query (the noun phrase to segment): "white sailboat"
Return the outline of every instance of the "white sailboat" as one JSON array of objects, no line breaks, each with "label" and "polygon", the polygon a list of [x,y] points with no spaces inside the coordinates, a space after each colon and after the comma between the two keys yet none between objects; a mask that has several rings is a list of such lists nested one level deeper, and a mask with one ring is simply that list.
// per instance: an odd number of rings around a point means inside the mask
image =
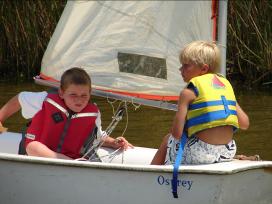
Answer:
[{"label": "white sailboat", "polygon": [[[226,32],[226,17],[227,1],[221,1],[74,1],[68,1],[60,20],[48,46],[43,58],[40,77],[35,79],[39,83],[57,87],[61,75],[66,69],[75,66],[84,68],[91,76],[93,85],[92,94],[161,108],[175,110],[176,106],[167,101],[176,99],[184,85],[181,81],[178,71],[178,54],[183,45],[193,40],[213,40],[218,29],[218,41],[225,60]],[[102,162],[72,161],[17,155],[21,134],[8,132],[0,135],[0,203],[61,203],[105,203],[109,202],[118,204],[133,203],[149,203],[164,204],[169,202],[190,204],[200,203],[204,204],[217,203],[231,204],[236,203],[272,203],[272,161],[246,161],[236,160],[229,162],[207,165],[183,165],[179,167],[178,188],[179,198],[172,198],[171,182],[173,171],[173,166],[153,166],[149,165],[157,149],[141,147],[135,147],[124,152],[103,148],[97,150]],[[215,14],[216,2],[219,3],[219,19]],[[225,61],[223,59],[221,72],[224,73]]]}]

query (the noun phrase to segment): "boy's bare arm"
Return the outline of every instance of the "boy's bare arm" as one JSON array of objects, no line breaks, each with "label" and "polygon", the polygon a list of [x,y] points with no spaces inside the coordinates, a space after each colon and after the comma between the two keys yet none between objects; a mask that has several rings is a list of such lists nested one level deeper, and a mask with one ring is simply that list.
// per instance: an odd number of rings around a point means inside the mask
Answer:
[{"label": "boy's bare arm", "polygon": [[186,119],[186,116],[188,111],[188,107],[189,105],[195,98],[196,97],[193,91],[189,89],[185,88],[186,89],[182,90],[179,98],[178,106],[178,110],[175,116],[173,123],[172,130],[172,134],[176,139],[180,139],[181,136],[183,131]]},{"label": "boy's bare arm", "polygon": [[18,99],[18,95],[17,95],[13,97],[0,109],[0,133],[7,131],[7,128],[3,127],[3,125],[2,123],[9,117],[15,113],[20,110],[21,107]]},{"label": "boy's bare arm", "polygon": [[50,149],[45,145],[37,141],[32,141],[34,142],[29,143],[26,148],[27,153],[29,156],[33,156],[44,157],[51,158],[66,159],[71,160],[71,158],[63,154],[55,152]]},{"label": "boy's bare arm", "polygon": [[239,128],[244,130],[248,129],[249,125],[249,119],[247,115],[242,109],[238,103],[237,102],[236,107],[238,120],[239,126]]},{"label": "boy's bare arm", "polygon": [[0,109],[0,124],[2,121],[2,123],[9,117],[15,113],[20,110],[21,106],[18,99],[18,95],[17,95],[13,97]]}]

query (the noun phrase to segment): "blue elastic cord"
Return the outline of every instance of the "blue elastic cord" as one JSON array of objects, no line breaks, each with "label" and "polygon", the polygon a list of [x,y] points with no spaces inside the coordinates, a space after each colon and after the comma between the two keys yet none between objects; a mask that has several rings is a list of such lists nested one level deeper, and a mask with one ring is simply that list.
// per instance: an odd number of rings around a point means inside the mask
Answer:
[{"label": "blue elastic cord", "polygon": [[178,198],[177,188],[178,186],[178,170],[182,160],[182,157],[184,148],[187,141],[187,135],[184,131],[181,137],[179,148],[174,165],[173,174],[172,183],[171,181],[172,187],[172,191],[174,198]]}]

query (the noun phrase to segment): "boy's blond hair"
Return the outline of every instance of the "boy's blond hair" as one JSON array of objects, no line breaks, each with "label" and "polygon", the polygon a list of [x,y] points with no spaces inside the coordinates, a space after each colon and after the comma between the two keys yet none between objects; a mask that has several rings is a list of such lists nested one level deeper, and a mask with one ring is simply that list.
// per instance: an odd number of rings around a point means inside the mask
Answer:
[{"label": "boy's blond hair", "polygon": [[60,84],[60,88],[64,91],[66,90],[68,86],[72,84],[77,85],[85,85],[89,86],[89,87],[91,91],[91,81],[90,77],[84,69],[76,67],[74,67],[65,71],[61,77]]},{"label": "boy's blond hair", "polygon": [[194,41],[194,42],[187,44],[181,52],[179,58],[181,64],[193,64],[198,66],[202,66],[206,63],[209,67],[209,72],[214,73],[218,72],[219,71],[220,61],[220,51],[216,44],[212,42],[204,41]]}]

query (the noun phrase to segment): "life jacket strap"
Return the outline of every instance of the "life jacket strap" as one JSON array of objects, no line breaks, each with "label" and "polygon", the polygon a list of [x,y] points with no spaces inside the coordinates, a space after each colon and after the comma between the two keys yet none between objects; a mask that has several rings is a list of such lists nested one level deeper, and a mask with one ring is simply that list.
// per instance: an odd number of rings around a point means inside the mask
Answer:
[{"label": "life jacket strap", "polygon": [[173,175],[171,183],[172,189],[172,193],[174,198],[178,198],[177,188],[178,186],[178,172],[180,164],[181,164],[183,153],[184,148],[187,141],[187,136],[186,132],[183,132],[181,138],[180,137],[179,149],[176,158],[173,168]]}]

